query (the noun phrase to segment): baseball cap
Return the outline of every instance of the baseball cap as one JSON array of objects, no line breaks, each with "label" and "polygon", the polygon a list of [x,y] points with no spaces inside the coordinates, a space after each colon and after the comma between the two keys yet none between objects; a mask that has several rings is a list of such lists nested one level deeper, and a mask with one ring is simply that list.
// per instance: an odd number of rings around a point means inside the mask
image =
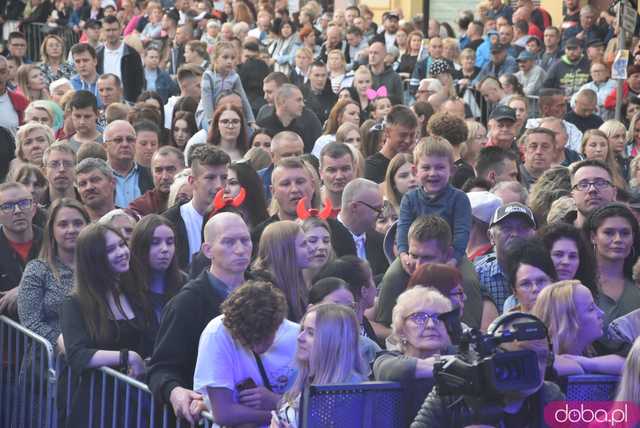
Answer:
[{"label": "baseball cap", "polygon": [[528,220],[531,226],[535,228],[536,224],[532,211],[526,206],[518,202],[513,202],[506,205],[502,206],[496,210],[490,223],[490,227],[500,222],[508,217],[517,215],[523,217]]},{"label": "baseball cap", "polygon": [[516,114],[515,110],[505,105],[500,104],[495,107],[491,113],[489,119],[500,120],[510,120],[514,122],[516,121]]},{"label": "baseball cap", "polygon": [[383,19],[394,19],[399,20],[399,15],[397,12],[393,11],[390,11],[385,13]]},{"label": "baseball cap", "polygon": [[498,208],[502,206],[503,202],[501,198],[488,191],[479,191],[475,192],[471,192],[467,193],[470,203],[473,217],[483,222],[488,224]]},{"label": "baseball cap", "polygon": [[598,37],[592,36],[588,38],[587,42],[587,46],[590,47],[601,46],[605,47],[605,43],[603,39]]},{"label": "baseball cap", "polygon": [[565,43],[565,48],[574,48],[582,46],[576,37],[570,37]]},{"label": "baseball cap", "polygon": [[516,60],[518,62],[522,61],[535,60],[536,58],[536,56],[534,54],[527,50],[523,50],[518,56]]},{"label": "baseball cap", "polygon": [[498,42],[491,45],[490,50],[491,53],[496,53],[504,51],[507,47],[503,44],[499,42]]}]

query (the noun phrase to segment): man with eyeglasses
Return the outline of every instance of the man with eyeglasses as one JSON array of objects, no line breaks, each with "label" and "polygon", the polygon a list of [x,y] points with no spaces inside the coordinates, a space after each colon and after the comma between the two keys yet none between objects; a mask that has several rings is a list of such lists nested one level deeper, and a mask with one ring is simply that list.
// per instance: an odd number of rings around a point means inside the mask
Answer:
[{"label": "man with eyeglasses", "polygon": [[27,262],[37,257],[40,250],[42,239],[42,230],[33,224],[33,218],[36,212],[36,206],[29,191],[21,184],[14,182],[5,182],[0,185],[0,239],[0,315],[8,315],[17,319],[17,304],[18,286],[20,282],[23,270]]},{"label": "man with eyeglasses", "polygon": [[574,223],[576,227],[581,228],[588,217],[592,212],[601,207],[616,200],[617,190],[612,181],[612,173],[608,166],[603,162],[599,160],[584,160],[572,165],[571,173],[572,196],[575,201],[578,212],[577,217]]},{"label": "man with eyeglasses", "polygon": [[48,185],[40,205],[46,208],[50,206],[53,201],[63,198],[71,198],[80,201],[80,196],[74,186],[75,178],[76,155],[72,148],[67,144],[60,142],[56,142],[47,148],[43,155],[44,172]]},{"label": "man with eyeglasses", "polygon": [[116,120],[108,125],[104,132],[105,147],[108,159],[108,165],[112,168],[116,182],[116,191],[115,202],[118,207],[127,207],[131,202],[139,197],[147,191],[153,188],[153,178],[149,169],[140,165],[135,162],[135,151],[136,135],[135,130],[129,122],[122,120]]},{"label": "man with eyeglasses", "polygon": [[521,139],[521,146],[524,151],[524,161],[520,168],[521,182],[528,190],[544,172],[550,168],[555,157],[556,147],[555,135],[554,132],[546,128],[539,127],[527,130]]},{"label": "man with eyeglasses", "polygon": [[[425,264],[446,263],[451,259],[453,254],[451,229],[448,224],[443,218],[434,215],[420,216],[412,223],[408,233],[409,255],[413,263],[404,266],[399,257],[395,259],[387,270],[378,288],[379,292],[376,304],[374,317],[370,321],[378,337],[385,338],[391,333],[392,312],[398,297],[405,290],[411,275],[417,267]],[[462,321],[471,327],[480,328],[483,316],[483,299],[480,289],[480,284],[473,265],[467,258],[463,256],[457,267],[462,276],[462,284],[466,297],[465,306]]]},{"label": "man with eyeglasses", "polygon": [[377,219],[382,216],[383,200],[377,184],[372,181],[357,177],[346,185],[342,193],[342,202],[340,214],[338,214],[338,220],[348,229],[355,244],[357,256],[361,259],[369,261],[374,276],[385,272],[388,267],[388,262],[383,250],[384,236],[376,231],[375,227]]},{"label": "man with eyeglasses", "polygon": [[489,228],[489,239],[495,251],[475,261],[475,268],[483,290],[491,296],[497,307],[498,313],[502,311],[506,299],[512,294],[508,279],[504,271],[507,251],[517,241],[531,237],[535,233],[536,223],[532,211],[526,206],[518,202],[512,202],[501,207],[494,212]]}]

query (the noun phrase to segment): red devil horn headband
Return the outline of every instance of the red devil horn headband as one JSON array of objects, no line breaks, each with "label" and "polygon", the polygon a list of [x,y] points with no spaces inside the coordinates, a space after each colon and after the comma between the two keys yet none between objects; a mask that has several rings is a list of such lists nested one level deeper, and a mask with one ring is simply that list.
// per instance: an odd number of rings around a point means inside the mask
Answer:
[{"label": "red devil horn headband", "polygon": [[298,218],[302,220],[305,220],[310,217],[316,217],[325,220],[330,217],[333,209],[331,201],[326,198],[324,207],[321,211],[314,208],[306,209],[306,202],[307,198],[306,197],[299,200],[296,211]]},{"label": "red devil horn headband", "polygon": [[233,198],[229,197],[224,197],[224,189],[221,189],[217,192],[213,202],[214,213],[216,213],[222,209],[229,206],[237,208],[243,203],[246,197],[246,190],[241,186],[238,195]]}]

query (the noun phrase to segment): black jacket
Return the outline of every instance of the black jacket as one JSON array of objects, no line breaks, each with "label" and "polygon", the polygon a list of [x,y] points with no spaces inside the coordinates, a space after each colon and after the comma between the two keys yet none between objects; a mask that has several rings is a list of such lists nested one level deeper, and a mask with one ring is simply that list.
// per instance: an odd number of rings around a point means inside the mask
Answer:
[{"label": "black jacket", "polygon": [[189,248],[188,235],[184,221],[182,218],[180,208],[183,204],[176,205],[166,210],[162,215],[173,223],[175,230],[176,253],[178,257],[178,264],[181,270],[186,271],[189,264]]},{"label": "black jacket", "polygon": [[140,190],[141,195],[154,188],[153,179],[152,172],[151,174],[150,168],[141,165],[137,165],[138,169],[138,186]]},{"label": "black jacket", "polygon": [[225,297],[214,288],[209,281],[207,271],[203,271],[199,276],[186,284],[167,304],[164,308],[153,352],[148,369],[148,385],[156,399],[161,399],[164,403],[169,404],[171,391],[177,386],[192,389],[200,335],[208,323],[214,318],[220,314],[220,307]]},{"label": "black jacket", "polygon": [[302,115],[298,118],[294,119],[288,126],[284,126],[278,117],[274,108],[271,114],[262,118],[258,118],[256,122],[258,126],[266,129],[271,136],[285,130],[292,131],[300,135],[303,140],[305,153],[311,153],[316,140],[322,133],[322,127],[317,115],[305,107]]},{"label": "black jacket", "polygon": [[324,124],[328,117],[331,110],[337,101],[337,96],[332,90],[330,81],[328,79],[321,93],[317,94],[313,92],[309,83],[304,86],[302,91],[304,96],[305,105],[312,109],[318,118],[321,124]]},{"label": "black jacket", "polygon": [[[470,406],[461,396],[441,396],[435,387],[424,402],[414,421],[410,428],[461,428],[475,424]],[[544,406],[552,401],[564,400],[564,396],[557,385],[546,381],[538,392],[526,399],[523,405],[522,418],[530,422],[526,425],[518,424],[517,428],[539,428],[546,427],[543,414]],[[517,427],[505,421],[505,416],[503,412],[500,424],[493,422],[492,426],[501,426],[507,428]]]},{"label": "black jacket", "polygon": [[376,276],[385,273],[389,266],[388,260],[385,255],[383,250],[384,235],[376,231],[371,231],[366,234],[365,247],[367,259],[371,267],[373,275]]},{"label": "black jacket", "polygon": [[256,58],[250,58],[242,64],[240,64],[237,71],[242,83],[244,89],[255,116],[257,115],[260,107],[266,103],[262,87],[263,80],[269,73],[269,68],[265,62]]},{"label": "black jacket", "polygon": [[[131,102],[136,101],[146,83],[144,75],[144,70],[141,58],[135,49],[129,45],[125,43],[123,55],[121,62],[121,71],[124,100]],[[97,73],[100,75],[104,73],[104,53],[105,47],[102,45],[97,48],[96,52],[98,61],[97,68]]]},{"label": "black jacket", "polygon": [[[347,255],[357,255],[356,251],[355,244],[350,233],[343,224],[334,219],[328,218],[327,222],[331,230],[331,234],[332,246],[337,257],[341,257]],[[270,224],[279,221],[279,215],[275,214],[270,217],[255,227],[251,232],[251,236],[253,244],[253,252],[256,256],[258,249],[260,239],[265,228]]]},{"label": "black jacket", "polygon": [[[26,262],[24,264],[19,256],[10,245],[3,231],[0,228],[0,291],[6,291],[16,287],[19,285]],[[37,257],[41,247],[43,234],[42,229],[37,226],[33,225],[33,239],[32,246],[27,258],[27,262]]]}]

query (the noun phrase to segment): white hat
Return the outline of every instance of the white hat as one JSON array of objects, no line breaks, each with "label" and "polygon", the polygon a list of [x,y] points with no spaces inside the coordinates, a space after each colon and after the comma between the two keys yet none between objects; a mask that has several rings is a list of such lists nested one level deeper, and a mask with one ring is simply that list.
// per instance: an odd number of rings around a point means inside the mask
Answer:
[{"label": "white hat", "polygon": [[486,191],[467,192],[467,195],[470,201],[472,211],[472,215],[479,220],[485,223],[489,224],[494,214],[499,207],[502,206],[503,202],[501,198],[490,192]]}]

